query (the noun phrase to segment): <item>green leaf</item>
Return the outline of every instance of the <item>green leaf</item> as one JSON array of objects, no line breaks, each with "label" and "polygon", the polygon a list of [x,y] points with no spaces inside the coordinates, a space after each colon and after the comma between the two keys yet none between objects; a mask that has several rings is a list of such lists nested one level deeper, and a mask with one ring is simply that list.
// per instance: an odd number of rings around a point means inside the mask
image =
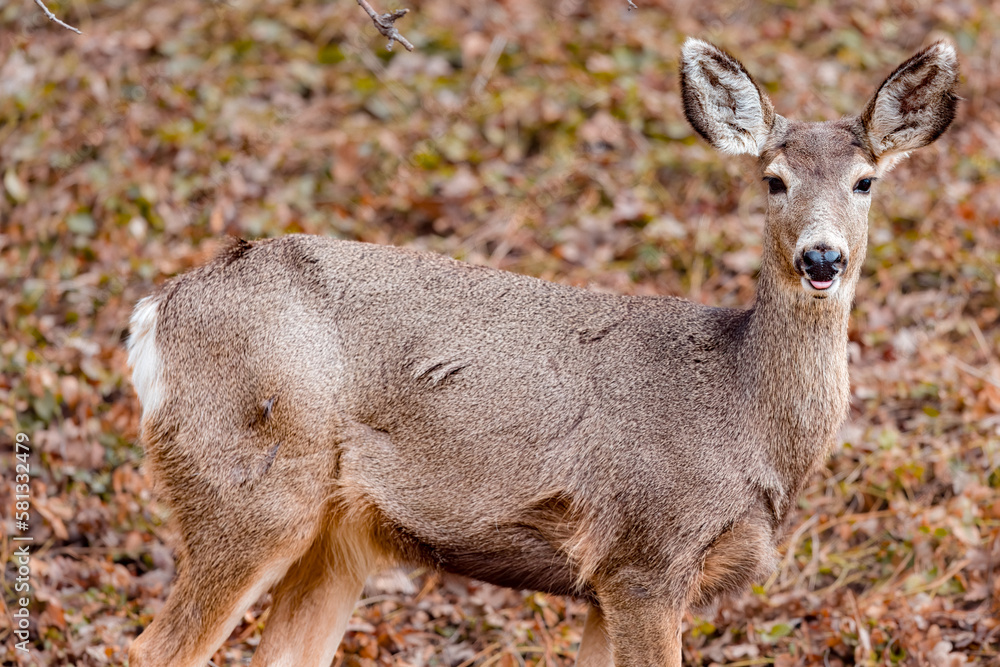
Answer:
[{"label": "green leaf", "polygon": [[73,233],[88,236],[92,236],[95,234],[97,227],[95,222],[91,215],[87,213],[78,213],[68,217],[66,223],[69,230]]},{"label": "green leaf", "polygon": [[783,623],[777,623],[767,630],[762,632],[758,632],[758,637],[761,642],[768,644],[775,644],[778,640],[791,634],[793,629],[790,625]]},{"label": "green leaf", "polygon": [[43,396],[34,398],[31,404],[36,415],[44,422],[49,422],[55,414],[56,406],[55,398],[50,392],[46,391]]},{"label": "green leaf", "polygon": [[17,176],[13,169],[9,168],[5,172],[3,180],[3,184],[8,194],[15,202],[22,203],[27,200],[29,192],[25,184]]}]

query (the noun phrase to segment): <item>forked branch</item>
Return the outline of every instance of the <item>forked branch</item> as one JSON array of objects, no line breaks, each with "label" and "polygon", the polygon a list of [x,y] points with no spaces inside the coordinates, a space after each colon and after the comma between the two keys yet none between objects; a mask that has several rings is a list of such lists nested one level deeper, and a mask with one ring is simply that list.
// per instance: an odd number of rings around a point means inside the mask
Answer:
[{"label": "forked branch", "polygon": [[407,14],[409,10],[405,8],[396,10],[396,11],[379,15],[366,0],[357,0],[358,4],[367,12],[373,21],[377,29],[381,34],[389,39],[387,49],[392,51],[393,41],[396,41],[403,45],[407,50],[412,51],[414,47],[398,30],[393,23]]},{"label": "forked branch", "polygon": [[47,7],[42,0],[35,0],[35,2],[42,10],[49,19],[62,27],[78,34],[82,34],[80,30],[64,22],[54,15]]}]

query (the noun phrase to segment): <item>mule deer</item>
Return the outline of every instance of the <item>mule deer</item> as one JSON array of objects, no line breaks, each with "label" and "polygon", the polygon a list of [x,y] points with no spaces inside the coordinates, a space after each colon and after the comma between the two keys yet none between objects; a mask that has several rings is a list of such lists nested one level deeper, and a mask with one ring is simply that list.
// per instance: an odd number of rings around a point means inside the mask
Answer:
[{"label": "mule deer", "polygon": [[391,562],[419,562],[500,585],[577,596],[590,602],[578,662],[587,665],[680,665],[683,612],[746,586],[772,569],[778,532],[808,474],[825,459],[849,406],[846,328],[865,253],[871,186],[902,156],[937,139],[954,118],[958,64],[953,46],[938,41],[909,59],[886,79],[858,116],[819,124],[783,119],[737,59],[707,43],[690,38],[681,51],[684,112],[695,130],[725,154],[754,154],[768,193],[757,301],[748,311],[711,308],[670,297],[648,298],[601,294],[408,250],[304,236],[232,244],[206,265],[172,281],[136,306],[128,357],[143,410],[141,428],[149,470],[179,529],[179,574],[163,609],[130,648],[131,667],[204,665],[256,598],[273,587],[274,601],[253,665],[329,666],[368,573]]}]

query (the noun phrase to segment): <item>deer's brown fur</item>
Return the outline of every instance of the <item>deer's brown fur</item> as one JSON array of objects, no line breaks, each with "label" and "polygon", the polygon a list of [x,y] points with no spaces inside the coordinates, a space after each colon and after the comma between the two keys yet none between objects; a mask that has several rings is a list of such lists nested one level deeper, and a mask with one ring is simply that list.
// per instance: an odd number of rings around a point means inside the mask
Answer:
[{"label": "deer's brown fur", "polygon": [[760,173],[771,182],[757,300],[750,310],[713,309],[672,297],[647,298],[601,294],[408,250],[304,236],[232,244],[212,262],[172,281],[136,308],[129,354],[143,407],[142,430],[149,469],[180,530],[178,578],[164,608],[131,648],[131,667],[203,665],[256,596],[274,585],[276,599],[254,665],[329,665],[365,577],[379,566],[398,561],[419,562],[505,586],[583,597],[592,604],[581,651],[583,665],[678,665],[683,611],[744,587],[772,570],[779,529],[808,474],[823,461],[847,413],[849,388],[846,349],[848,318],[866,247],[869,198],[862,181],[879,177],[899,156],[936,138],[953,117],[957,60],[949,44],[934,44],[892,74],[860,116],[829,123],[796,123],[780,117],[738,61],[707,43],[689,39],[683,51],[684,105],[694,128],[721,150],[758,154]]}]

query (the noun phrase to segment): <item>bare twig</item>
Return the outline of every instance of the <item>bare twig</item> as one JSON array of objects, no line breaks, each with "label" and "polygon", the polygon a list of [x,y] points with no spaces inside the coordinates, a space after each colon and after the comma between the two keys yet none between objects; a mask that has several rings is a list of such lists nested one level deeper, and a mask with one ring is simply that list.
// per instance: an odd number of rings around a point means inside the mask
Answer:
[{"label": "bare twig", "polygon": [[967,558],[955,563],[941,576],[930,582],[918,587],[906,591],[906,595],[914,595],[918,593],[934,590],[942,586],[954,577],[970,563],[973,559]]},{"label": "bare twig", "polygon": [[78,34],[82,34],[80,30],[64,22],[55,16],[47,7],[42,0],[35,0],[35,2],[42,10],[49,19],[62,27]]},{"label": "bare twig", "polygon": [[504,49],[507,41],[506,37],[497,34],[492,41],[488,51],[481,64],[478,72],[473,82],[471,92],[471,97],[477,97],[481,94],[493,72],[498,60]]},{"label": "bare twig", "polygon": [[628,0],[628,11],[631,11],[632,9],[636,9],[638,8],[636,4],[632,0]]},{"label": "bare twig", "polygon": [[949,358],[955,366],[966,373],[973,376],[994,386],[1000,388],[1000,382],[994,378],[988,373],[980,370],[966,363],[949,354]]},{"label": "bare twig", "polygon": [[765,592],[769,591],[771,587],[782,573],[794,562],[795,558],[797,545],[803,534],[818,522],[819,514],[813,514],[800,526],[795,531],[787,541],[787,551],[780,565],[764,585]]},{"label": "bare twig", "polygon": [[373,21],[377,29],[381,34],[389,39],[387,50],[392,50],[393,45],[393,41],[397,41],[410,51],[414,50],[414,46],[402,35],[394,25],[394,22],[407,14],[409,10],[405,8],[397,10],[391,13],[387,13],[379,15],[366,0],[357,0],[358,4],[367,12]]},{"label": "bare twig", "polygon": [[848,595],[853,607],[853,618],[855,622],[858,639],[862,652],[861,659],[866,660],[871,659],[872,653],[871,636],[861,615],[856,596],[849,589]]}]

